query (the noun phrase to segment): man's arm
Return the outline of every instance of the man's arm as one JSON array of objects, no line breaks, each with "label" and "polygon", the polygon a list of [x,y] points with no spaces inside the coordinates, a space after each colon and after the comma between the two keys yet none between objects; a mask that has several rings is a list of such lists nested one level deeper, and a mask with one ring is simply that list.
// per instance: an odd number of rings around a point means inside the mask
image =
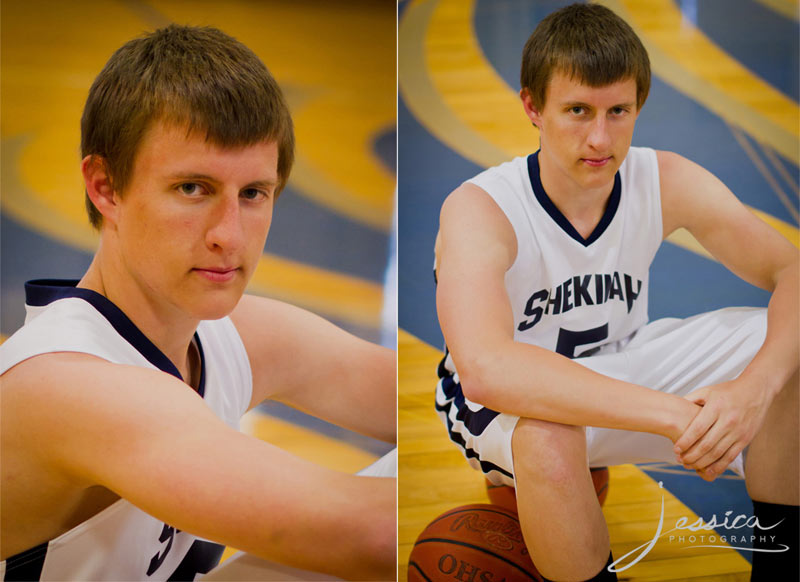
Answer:
[{"label": "man's arm", "polygon": [[397,352],[360,339],[308,311],[274,300],[244,295],[231,316],[247,350],[253,372],[253,397],[250,408],[270,397],[333,423],[387,442],[397,442]]},{"label": "man's arm", "polygon": [[482,189],[466,183],[452,193],[445,202],[441,211],[438,266],[437,306],[444,337],[459,373],[463,390],[469,399],[496,410],[526,417],[573,425],[607,427],[655,433],[677,439],[700,407],[684,399],[613,379],[594,372],[554,352],[513,340],[513,315],[504,284],[505,273],[516,257],[516,240],[510,223],[491,198]]},{"label": "man's arm", "polygon": [[66,353],[41,355],[17,365],[3,376],[3,435],[26,435],[16,443],[35,456],[53,479],[66,480],[79,489],[101,484],[152,515],[181,530],[293,566],[334,574],[351,579],[393,579],[395,574],[395,480],[360,477],[332,471],[297,458],[269,444],[233,430],[217,418],[194,391],[169,375],[136,367],[117,365],[83,354]]},{"label": "man's arm", "polygon": [[773,399],[798,368],[798,252],[792,244],[748,210],[723,183],[703,168],[674,153],[658,151],[664,230],[664,237],[680,227],[686,228],[719,261],[742,279],[772,293],[768,309],[767,335],[764,344],[737,380],[695,391],[689,398],[704,407],[676,444],[675,451],[686,467],[697,469],[705,479],[713,479],[722,472],[755,436]]}]

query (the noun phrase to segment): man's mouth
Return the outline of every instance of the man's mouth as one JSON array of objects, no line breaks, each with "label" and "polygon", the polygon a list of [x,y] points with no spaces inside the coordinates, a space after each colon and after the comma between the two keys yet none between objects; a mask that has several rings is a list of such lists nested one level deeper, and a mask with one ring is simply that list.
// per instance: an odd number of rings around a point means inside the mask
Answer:
[{"label": "man's mouth", "polygon": [[195,268],[193,270],[206,279],[213,282],[226,282],[232,280],[238,271],[238,267],[209,267],[207,268]]},{"label": "man's mouth", "polygon": [[601,167],[607,164],[612,158],[610,157],[590,158],[582,158],[582,161],[591,167]]}]

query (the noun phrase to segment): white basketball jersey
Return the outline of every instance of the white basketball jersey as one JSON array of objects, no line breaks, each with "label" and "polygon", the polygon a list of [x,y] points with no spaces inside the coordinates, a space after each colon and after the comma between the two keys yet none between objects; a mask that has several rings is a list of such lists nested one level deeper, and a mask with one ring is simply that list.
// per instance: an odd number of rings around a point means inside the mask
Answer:
[{"label": "white basketball jersey", "polygon": [[586,354],[599,345],[624,339],[648,321],[647,304],[649,267],[662,240],[662,225],[658,168],[654,149],[632,147],[617,173],[606,211],[592,234],[585,240],[559,211],[543,189],[539,174],[538,153],[516,159],[485,171],[469,181],[486,191],[500,207],[513,227],[517,242],[517,257],[505,276],[505,285],[513,311],[516,341],[537,345],[570,357]]},{"label": "white basketball jersey", "polygon": [[[0,562],[0,580],[193,580],[196,574],[207,572],[217,564],[222,553],[222,547],[176,529],[121,499],[83,523],[56,538]],[[26,283],[26,324],[0,347],[0,373],[35,355],[65,351],[91,354],[112,362],[159,370],[180,378],[180,374],[172,363],[133,323],[117,306],[99,293],[74,287],[77,282],[46,280]],[[246,352],[239,335],[229,317],[218,320],[200,322],[195,337],[202,363],[199,393],[216,415],[233,428],[238,429],[239,420],[248,408],[252,393],[252,376]]]}]

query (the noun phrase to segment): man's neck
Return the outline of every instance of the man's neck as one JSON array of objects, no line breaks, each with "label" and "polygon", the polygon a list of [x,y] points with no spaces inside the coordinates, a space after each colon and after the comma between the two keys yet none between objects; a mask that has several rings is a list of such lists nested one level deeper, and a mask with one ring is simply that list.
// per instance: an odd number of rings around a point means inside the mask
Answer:
[{"label": "man's neck", "polygon": [[548,197],[581,236],[588,238],[595,229],[605,213],[614,184],[613,179],[607,184],[589,188],[582,186],[540,153],[539,158],[539,170],[541,183]]},{"label": "man's neck", "polygon": [[192,340],[199,322],[166,305],[160,304],[115,267],[115,263],[106,260],[100,248],[96,254],[89,268],[77,286],[90,289],[104,296],[117,306],[156,347],[175,365],[185,382],[196,388],[199,366],[199,355],[196,347],[192,347]]}]

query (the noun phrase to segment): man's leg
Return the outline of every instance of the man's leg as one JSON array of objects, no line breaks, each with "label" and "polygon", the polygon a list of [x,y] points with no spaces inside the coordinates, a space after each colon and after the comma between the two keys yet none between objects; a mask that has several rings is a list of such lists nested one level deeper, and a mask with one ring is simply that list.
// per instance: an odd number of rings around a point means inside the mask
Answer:
[{"label": "man's leg", "polygon": [[[745,473],[748,492],[754,501],[755,514],[761,526],[768,527],[782,521],[778,527],[765,531],[755,530],[754,548],[772,549],[782,543],[789,546],[789,550],[781,553],[753,552],[753,580],[771,580],[776,575],[790,577],[798,572],[798,506],[800,502],[800,437],[799,430],[800,402],[798,396],[799,374],[795,374],[773,401],[761,429],[750,445],[745,460]],[[775,542],[762,544],[759,540],[760,535],[775,536]]]},{"label": "man's leg", "polygon": [[551,580],[566,581],[581,581],[590,579],[603,570],[609,557],[610,545],[608,530],[593,485],[587,464],[584,428],[530,419],[520,419],[513,434],[512,442],[518,511],[524,537],[534,563],[543,576]]},{"label": "man's leg", "polygon": [[753,500],[797,506],[800,501],[800,483],[798,483],[800,452],[798,444],[798,413],[800,405],[798,401],[798,374],[796,373],[775,398],[771,405],[761,429],[751,443],[747,452],[745,469],[747,490]]}]

